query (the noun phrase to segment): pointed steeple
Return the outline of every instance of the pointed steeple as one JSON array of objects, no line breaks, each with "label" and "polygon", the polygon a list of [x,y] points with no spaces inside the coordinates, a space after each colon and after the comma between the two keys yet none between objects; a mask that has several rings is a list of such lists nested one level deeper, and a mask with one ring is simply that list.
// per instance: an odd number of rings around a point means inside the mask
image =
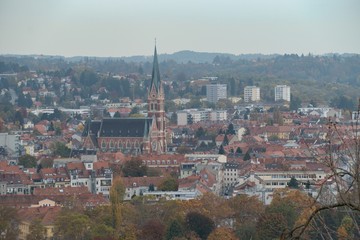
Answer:
[{"label": "pointed steeple", "polygon": [[154,86],[157,93],[159,93],[160,89],[161,82],[160,81],[160,74],[158,61],[156,45],[155,44],[154,56],[153,63],[152,78],[150,86],[150,92],[153,87]]}]

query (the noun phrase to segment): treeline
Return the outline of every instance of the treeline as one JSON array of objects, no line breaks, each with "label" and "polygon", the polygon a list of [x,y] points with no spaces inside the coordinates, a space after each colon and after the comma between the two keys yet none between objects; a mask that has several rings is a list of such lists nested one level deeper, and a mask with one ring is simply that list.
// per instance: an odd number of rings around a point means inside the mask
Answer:
[{"label": "treeline", "polygon": [[[295,190],[283,190],[275,193],[272,204],[265,206],[255,197],[240,195],[230,199],[221,198],[211,194],[205,194],[200,199],[185,201],[177,201],[157,200],[139,196],[134,198],[129,202],[123,202],[121,197],[124,192],[124,188],[116,179],[111,191],[111,206],[101,206],[87,210],[74,198],[54,221],[55,227],[55,239],[152,239],[156,240],[185,239],[252,239],[256,240],[285,239],[289,236],[290,231],[303,224],[308,220],[314,209],[314,200],[305,194]],[[315,217],[304,233],[293,231],[293,237],[297,236],[301,239],[359,239],[359,214],[345,207],[340,209],[331,209],[325,210]],[[0,209],[4,228],[1,232],[12,234],[12,237],[16,236],[16,228],[18,219],[14,211],[1,207]],[[39,231],[43,228],[40,221],[32,223],[31,229]],[[33,232],[37,236],[41,238],[41,234]]]},{"label": "treeline", "polygon": [[[261,99],[268,102],[274,101],[274,86],[280,84],[290,85],[292,94],[297,98],[315,102],[319,105],[328,105],[341,96],[345,96],[351,100],[357,98],[360,85],[360,55],[340,56],[342,55],[324,56],[286,54],[281,56],[276,54],[270,58],[246,59],[234,59],[221,55],[214,57],[213,62],[199,63],[194,63],[190,61],[185,63],[178,63],[172,59],[160,62],[161,78],[166,81],[165,90],[167,97],[187,97],[191,98],[204,97],[206,93],[204,86],[193,85],[191,81],[207,76],[214,76],[219,78],[214,82],[228,84],[228,96],[242,97],[245,85],[258,85],[261,89]],[[152,59],[147,58],[148,62],[127,62],[121,59],[113,59],[81,58],[77,61],[68,61],[64,58],[53,58],[9,57],[1,56],[0,72],[9,69],[16,68],[16,64],[26,69],[34,70],[58,78],[70,76],[73,80],[75,87],[82,88],[81,97],[85,99],[96,92],[101,86],[111,90],[111,93],[105,93],[113,100],[122,97],[138,97],[145,96],[147,84],[152,68]],[[131,75],[131,79],[136,79],[134,83],[126,79],[122,80],[113,79],[112,75]],[[54,85],[56,90],[60,89],[55,80]],[[349,108],[353,103],[345,105]],[[72,95],[77,94],[75,89]]]}]

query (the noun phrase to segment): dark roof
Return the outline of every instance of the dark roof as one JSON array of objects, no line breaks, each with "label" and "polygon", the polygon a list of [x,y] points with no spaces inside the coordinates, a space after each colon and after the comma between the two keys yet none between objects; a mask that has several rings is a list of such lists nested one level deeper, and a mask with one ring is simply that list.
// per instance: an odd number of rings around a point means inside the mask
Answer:
[{"label": "dark roof", "polygon": [[153,67],[152,74],[152,78],[150,86],[150,92],[154,84],[157,94],[160,90],[160,74],[158,61],[157,54],[156,45],[155,47],[154,54]]},{"label": "dark roof", "polygon": [[91,121],[87,121],[85,125],[84,130],[82,134],[82,137],[84,137],[88,136],[89,132],[90,129],[90,134],[97,134],[98,130],[99,131],[101,124],[101,120],[93,120]]},{"label": "dark roof", "polygon": [[149,133],[152,123],[152,118],[104,118],[102,121],[99,131],[100,131],[100,137],[147,137]]}]

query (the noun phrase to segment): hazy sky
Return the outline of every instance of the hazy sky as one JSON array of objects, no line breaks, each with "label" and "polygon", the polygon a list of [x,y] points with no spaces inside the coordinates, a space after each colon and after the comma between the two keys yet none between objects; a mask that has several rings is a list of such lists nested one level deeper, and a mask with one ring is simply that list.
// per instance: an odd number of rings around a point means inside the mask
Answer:
[{"label": "hazy sky", "polygon": [[360,53],[360,0],[199,0],[34,0],[0,0],[0,54],[45,54],[71,56],[81,55],[94,56],[116,56],[149,55],[153,54],[154,39],[157,38],[158,53],[171,53],[182,50],[189,50],[205,52],[223,52],[236,54],[249,53],[290,53],[319,54],[332,52],[345,53]]}]

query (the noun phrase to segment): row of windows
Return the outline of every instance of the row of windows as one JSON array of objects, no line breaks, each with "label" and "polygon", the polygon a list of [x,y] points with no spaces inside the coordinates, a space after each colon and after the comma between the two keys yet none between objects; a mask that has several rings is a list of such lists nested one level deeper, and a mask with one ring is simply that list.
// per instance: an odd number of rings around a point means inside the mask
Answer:
[{"label": "row of windows", "polygon": [[236,173],[225,173],[226,176],[236,176],[238,174]]},{"label": "row of windows", "polygon": [[146,161],[144,160],[142,161],[144,165],[153,165],[157,164],[158,165],[163,164],[161,165],[169,164],[167,165],[173,164],[177,164],[177,160],[148,160]]},{"label": "row of windows", "polygon": [[83,186],[89,184],[86,182],[76,182],[71,184],[73,186]]},{"label": "row of windows", "polygon": [[134,147],[135,148],[139,148],[140,146],[139,140],[138,142],[137,139],[134,143],[129,141],[125,142],[120,142],[122,141],[117,142],[117,143],[112,140],[111,139],[108,145],[106,140],[103,140],[101,143],[101,148],[104,148],[102,149],[109,147],[111,149],[126,149],[124,148],[130,149]]},{"label": "row of windows", "polygon": [[236,181],[236,178],[225,178],[226,181]]},{"label": "row of windows", "polygon": [[283,182],[277,183],[279,182],[274,182],[270,183],[266,183],[266,185],[270,186],[271,185],[276,186],[281,185],[285,185],[285,183]]},{"label": "row of windows", "polygon": [[[293,175],[283,174],[274,174],[276,175],[271,175],[271,178],[275,178],[273,179],[280,178],[288,178],[295,177],[297,179],[305,179],[312,178],[310,179],[316,178],[316,175],[314,174],[297,174]],[[319,178],[321,178],[320,176]]]}]

